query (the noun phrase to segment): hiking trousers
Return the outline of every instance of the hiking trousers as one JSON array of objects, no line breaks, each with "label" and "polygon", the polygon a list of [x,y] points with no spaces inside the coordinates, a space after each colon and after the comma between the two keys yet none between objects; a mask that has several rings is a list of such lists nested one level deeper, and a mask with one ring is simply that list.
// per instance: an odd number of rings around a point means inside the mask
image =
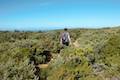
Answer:
[{"label": "hiking trousers", "polygon": [[69,42],[63,42],[63,45],[69,46]]}]

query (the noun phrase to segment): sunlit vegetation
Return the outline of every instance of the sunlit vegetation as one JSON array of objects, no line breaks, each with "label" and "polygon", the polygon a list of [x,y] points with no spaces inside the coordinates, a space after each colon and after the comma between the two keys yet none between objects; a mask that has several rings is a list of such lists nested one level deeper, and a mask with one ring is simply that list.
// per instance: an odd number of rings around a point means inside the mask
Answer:
[{"label": "sunlit vegetation", "polygon": [[[120,32],[120,28],[118,27],[119,28],[114,28],[94,29],[73,29],[69,30],[71,37],[72,41],[72,45],[68,47],[65,46],[64,49],[61,49],[61,45],[59,44],[59,40],[60,34],[62,30],[51,31],[43,32],[42,31],[38,32],[22,32],[18,31],[12,32],[7,31],[3,32],[4,31],[0,32],[0,80],[52,80],[100,80],[115,79],[120,80]],[[47,66],[48,67],[44,68],[37,67],[41,64],[46,64]]]}]

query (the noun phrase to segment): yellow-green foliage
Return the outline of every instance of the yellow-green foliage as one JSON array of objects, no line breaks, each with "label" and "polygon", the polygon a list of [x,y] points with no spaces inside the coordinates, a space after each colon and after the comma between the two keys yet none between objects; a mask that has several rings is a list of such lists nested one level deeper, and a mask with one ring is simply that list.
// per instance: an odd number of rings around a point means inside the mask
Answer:
[{"label": "yellow-green foliage", "polygon": [[[34,75],[35,70],[35,66],[33,64],[29,64],[30,57],[34,55],[34,57],[37,63],[40,63],[45,61],[46,56],[42,56],[38,54],[40,54],[45,50],[46,50],[50,51],[53,56],[53,60],[50,61],[49,64],[48,68],[44,69],[40,69],[40,73],[38,73],[39,77],[43,80],[94,80],[103,80],[107,78],[116,77],[120,77],[120,35],[120,28],[113,28],[109,29],[79,29],[69,30],[71,36],[72,42],[73,43],[78,43],[76,44],[72,44],[72,45],[61,50],[59,54],[56,52],[61,48],[59,40],[60,34],[62,32],[61,30],[44,32],[17,32],[19,31],[13,32],[0,32],[0,80],[37,80],[35,73]],[[93,68],[97,66],[97,69]]]}]

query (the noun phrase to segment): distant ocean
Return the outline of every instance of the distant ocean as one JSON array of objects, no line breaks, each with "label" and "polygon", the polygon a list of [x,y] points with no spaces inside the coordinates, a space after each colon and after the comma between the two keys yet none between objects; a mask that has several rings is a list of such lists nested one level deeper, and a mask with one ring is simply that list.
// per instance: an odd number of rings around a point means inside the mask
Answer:
[{"label": "distant ocean", "polygon": [[49,26],[51,27],[21,27],[17,28],[13,27],[0,27],[0,31],[16,31],[14,30],[19,31],[46,31],[55,30],[67,28],[69,29],[80,28],[86,28],[91,29],[91,28],[93,29],[96,28],[94,29],[99,28],[97,29],[102,28],[106,28],[117,27],[119,26],[113,26],[99,27],[95,26],[97,27],[72,27],[68,26],[64,27],[66,26],[55,27]]}]

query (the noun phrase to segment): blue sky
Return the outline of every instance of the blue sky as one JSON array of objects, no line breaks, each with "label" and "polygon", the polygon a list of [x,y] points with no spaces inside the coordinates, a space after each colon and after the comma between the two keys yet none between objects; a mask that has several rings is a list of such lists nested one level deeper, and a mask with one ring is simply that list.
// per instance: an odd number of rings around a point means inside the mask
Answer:
[{"label": "blue sky", "polygon": [[54,29],[65,28],[63,27],[74,28],[80,27],[87,28],[92,28],[107,27],[111,26],[111,27],[120,25],[120,0],[0,0],[0,30],[12,30],[16,29],[23,30],[39,30]]}]

